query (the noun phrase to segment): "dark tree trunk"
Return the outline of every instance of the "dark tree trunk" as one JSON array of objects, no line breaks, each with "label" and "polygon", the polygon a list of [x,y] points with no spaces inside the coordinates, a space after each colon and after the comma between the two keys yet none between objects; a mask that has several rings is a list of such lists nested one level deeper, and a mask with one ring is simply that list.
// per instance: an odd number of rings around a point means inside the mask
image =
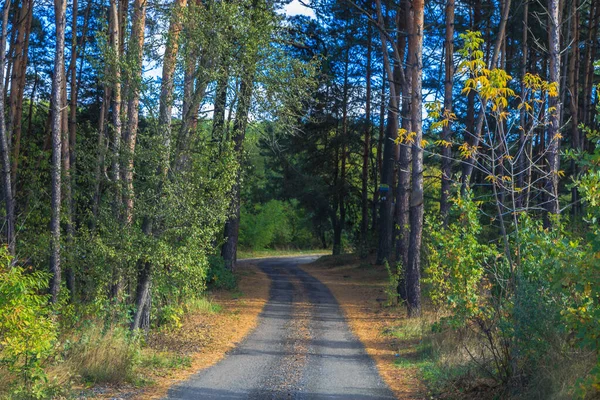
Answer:
[{"label": "dark tree trunk", "polygon": [[[401,262],[402,270],[399,276],[397,291],[401,300],[406,301],[407,297],[405,272],[409,262],[408,256],[410,228],[409,223],[410,191],[410,183],[411,173],[410,168],[412,155],[411,146],[407,143],[400,146],[400,150],[398,170],[398,183],[396,203],[396,223],[398,230],[396,236],[396,259]],[[402,128],[408,132],[412,131],[411,113],[412,89],[412,75],[407,72],[402,92]],[[413,22],[408,10],[409,6],[408,1],[402,2],[405,25],[401,27],[400,31],[411,32]],[[413,60],[409,53],[409,65]]]},{"label": "dark tree trunk", "polygon": [[[453,96],[452,96],[454,72],[454,62],[453,58],[454,52],[453,40],[454,34],[454,24],[455,4],[454,0],[447,0],[446,7],[446,25],[445,48],[445,75],[444,98],[444,113],[452,113],[453,107]],[[441,186],[440,211],[444,226],[448,226],[448,215],[450,206],[449,202],[449,198],[452,175],[451,166],[451,149],[450,145],[445,145],[450,143],[452,138],[452,121],[448,118],[447,123],[443,128],[441,139],[445,142],[442,147],[441,174]]]},{"label": "dark tree trunk", "polygon": [[365,122],[365,129],[363,147],[362,181],[361,202],[361,242],[360,257],[364,259],[368,254],[368,230],[369,226],[368,205],[368,169],[370,150],[371,122],[371,61],[372,55],[371,51],[372,41],[372,30],[370,24],[368,24],[367,43],[366,78]]},{"label": "dark tree trunk", "polygon": [[235,269],[237,258],[237,248],[239,233],[240,205],[240,184],[241,172],[243,161],[243,146],[253,90],[254,66],[244,69],[240,89],[239,101],[237,107],[233,131],[233,135],[234,149],[236,153],[239,165],[235,184],[232,191],[232,197],[230,207],[230,216],[225,225],[225,229],[224,233],[226,240],[222,247],[221,253],[227,267],[232,270]]},{"label": "dark tree trunk", "polygon": [[[396,59],[392,70],[392,65],[389,58],[386,35],[380,29],[380,36],[382,44],[383,59],[388,78],[390,94],[387,123],[385,137],[383,145],[383,156],[382,163],[380,193],[379,242],[376,263],[381,264],[385,261],[391,261],[394,228],[393,209],[393,202],[394,192],[393,188],[395,163],[397,161],[398,153],[397,145],[393,142],[397,137],[399,124],[398,117],[399,112],[398,103],[398,95],[402,74],[400,60]],[[381,1],[377,0],[376,6],[377,10],[379,24],[381,27],[385,26],[381,8]],[[392,44],[395,49],[399,49],[396,44]],[[399,57],[395,51],[395,58]]]},{"label": "dark tree trunk", "polygon": [[12,70],[10,95],[9,102],[10,106],[9,121],[9,133],[11,136],[8,141],[13,143],[12,150],[12,167],[11,171],[12,175],[11,180],[13,187],[12,192],[16,197],[17,183],[17,175],[20,153],[24,92],[26,80],[26,74],[28,62],[28,54],[29,42],[33,12],[33,0],[24,0],[19,13],[15,13],[15,17],[18,27],[13,66]]},{"label": "dark tree trunk", "polygon": [[[571,36],[572,43],[568,75],[569,95],[569,103],[571,122],[570,132],[571,134],[571,146],[576,151],[582,149],[582,142],[579,130],[579,65],[580,61],[579,52],[579,0],[573,0],[571,8],[572,31]],[[578,188],[574,186],[571,190],[572,211],[573,217],[576,217],[578,212]],[[572,159],[571,164],[571,168],[575,177],[579,168],[576,162]]]},{"label": "dark tree trunk", "polygon": [[[152,279],[152,264],[150,260],[138,260],[138,272],[136,292],[135,309],[134,316],[130,328],[133,331],[141,328],[148,329],[149,327],[150,303],[150,291]],[[152,221],[150,217],[145,217],[142,226],[143,233],[149,236],[152,234]]]},{"label": "dark tree trunk", "polygon": [[216,142],[222,142],[224,139],[224,130],[227,95],[229,76],[227,72],[227,66],[225,66],[226,71],[223,72],[223,74],[218,81],[215,96],[212,131],[212,139]]},{"label": "dark tree trunk", "polygon": [[[520,120],[519,141],[517,165],[518,165],[517,187],[523,190],[521,191],[517,197],[517,208],[523,207],[526,193],[525,185],[526,181],[525,178],[526,164],[528,164],[526,149],[527,143],[526,137],[527,121],[527,114],[524,106],[520,111]],[[528,31],[529,27],[528,23],[529,5],[529,1],[524,2],[523,17],[523,33],[521,47],[522,51],[521,68],[521,78],[523,78],[527,72],[528,53],[529,49],[528,44]],[[521,83],[521,97],[522,101],[526,100],[527,89],[524,83]]]},{"label": "dark tree trunk", "polygon": [[379,185],[379,178],[381,174],[383,156],[382,152],[385,130],[385,88],[387,84],[386,81],[386,71],[384,66],[382,73],[382,80],[380,98],[379,123],[379,134],[377,144],[376,165],[374,176],[374,189],[372,211],[372,232],[378,232],[378,209],[380,196]]}]

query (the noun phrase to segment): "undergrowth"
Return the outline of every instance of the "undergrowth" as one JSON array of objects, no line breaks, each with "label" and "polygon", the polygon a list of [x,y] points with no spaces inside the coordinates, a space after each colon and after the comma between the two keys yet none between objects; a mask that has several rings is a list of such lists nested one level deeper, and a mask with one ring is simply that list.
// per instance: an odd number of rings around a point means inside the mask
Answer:
[{"label": "undergrowth", "polygon": [[401,369],[416,369],[426,386],[431,398],[458,399],[503,399],[564,400],[576,398],[594,398],[580,393],[577,386],[581,376],[588,374],[595,362],[594,355],[580,352],[573,352],[568,355],[558,352],[548,354],[536,367],[526,382],[522,382],[517,386],[505,386],[496,381],[491,371],[494,367],[486,363],[488,359],[484,352],[489,351],[483,344],[474,329],[440,329],[440,321],[443,317],[436,313],[426,312],[422,318],[399,320],[397,324],[382,333],[394,338],[397,345],[396,359],[394,365]]}]

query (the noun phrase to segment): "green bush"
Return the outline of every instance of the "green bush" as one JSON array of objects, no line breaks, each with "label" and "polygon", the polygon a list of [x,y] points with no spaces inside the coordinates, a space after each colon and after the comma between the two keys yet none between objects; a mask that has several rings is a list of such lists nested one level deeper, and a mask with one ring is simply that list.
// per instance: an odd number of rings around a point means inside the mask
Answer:
[{"label": "green bush", "polygon": [[596,368],[589,374],[592,364],[588,355],[590,350],[597,354],[599,309],[597,305],[598,270],[594,263],[593,246],[583,245],[556,220],[551,231],[524,214],[518,218],[518,230],[509,234],[508,243],[513,259],[509,261],[501,245],[487,243],[481,236],[477,205],[467,196],[454,200],[453,210],[456,220],[444,229],[439,222],[428,219],[430,230],[429,264],[425,271],[431,298],[436,305],[444,306],[449,315],[433,326],[436,331],[455,330],[465,335],[473,331],[476,337],[465,345],[472,362],[483,374],[494,379],[506,388],[518,388],[523,393],[544,393],[544,398],[550,398],[560,393],[572,398],[577,393],[582,396],[597,385]]},{"label": "green bush", "polygon": [[227,268],[224,261],[221,257],[217,256],[211,256],[209,259],[209,267],[207,275],[207,280],[209,288],[222,289],[234,290],[237,286],[237,281],[235,276],[232,271]]},{"label": "green bush", "polygon": [[11,266],[11,259],[5,247],[1,247],[0,255],[0,363],[7,366],[9,371],[17,377],[17,385],[12,392],[35,398],[41,398],[45,396],[45,384],[47,379],[44,369],[44,364],[53,353],[55,343],[57,336],[57,329],[51,314],[51,309],[48,304],[49,297],[43,293],[47,291],[49,279],[49,274],[41,272],[36,272],[16,266]]}]

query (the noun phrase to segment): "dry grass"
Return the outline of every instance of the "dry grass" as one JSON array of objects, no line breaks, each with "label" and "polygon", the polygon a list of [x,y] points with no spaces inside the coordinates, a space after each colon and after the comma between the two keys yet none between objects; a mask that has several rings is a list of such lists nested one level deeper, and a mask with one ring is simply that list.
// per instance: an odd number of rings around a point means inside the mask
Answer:
[{"label": "dry grass", "polygon": [[426,389],[418,377],[418,368],[410,366],[400,368],[395,365],[399,347],[408,348],[417,344],[419,340],[412,337],[403,342],[398,338],[385,333],[393,329],[397,322],[405,318],[405,312],[403,308],[397,307],[383,307],[386,300],[385,290],[388,280],[387,273],[384,268],[360,263],[355,256],[346,255],[338,257],[324,257],[313,264],[301,265],[305,270],[326,284],[339,302],[353,332],[361,340],[370,356],[375,360],[378,370],[385,381],[399,399],[421,399],[425,398]]},{"label": "dry grass", "polygon": [[116,384],[134,380],[134,370],[138,355],[138,345],[135,340],[130,338],[128,332],[123,328],[111,328],[104,331],[101,323],[96,323],[83,330],[67,354],[67,364],[72,371],[76,371],[86,382]]}]

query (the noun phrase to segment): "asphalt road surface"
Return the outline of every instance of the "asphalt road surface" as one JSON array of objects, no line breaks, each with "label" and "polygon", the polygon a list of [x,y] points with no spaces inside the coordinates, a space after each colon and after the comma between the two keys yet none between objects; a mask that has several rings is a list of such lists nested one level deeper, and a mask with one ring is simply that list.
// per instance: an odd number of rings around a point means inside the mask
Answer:
[{"label": "asphalt road surface", "polygon": [[335,299],[327,287],[318,280],[300,269],[297,264],[313,261],[316,257],[267,259],[259,264],[272,281],[269,300],[260,316],[256,329],[221,361],[215,365],[202,371],[170,390],[167,399],[177,400],[208,399],[319,399],[356,400],[395,399],[393,394],[380,377],[373,361],[366,353],[362,344],[351,332]]}]

